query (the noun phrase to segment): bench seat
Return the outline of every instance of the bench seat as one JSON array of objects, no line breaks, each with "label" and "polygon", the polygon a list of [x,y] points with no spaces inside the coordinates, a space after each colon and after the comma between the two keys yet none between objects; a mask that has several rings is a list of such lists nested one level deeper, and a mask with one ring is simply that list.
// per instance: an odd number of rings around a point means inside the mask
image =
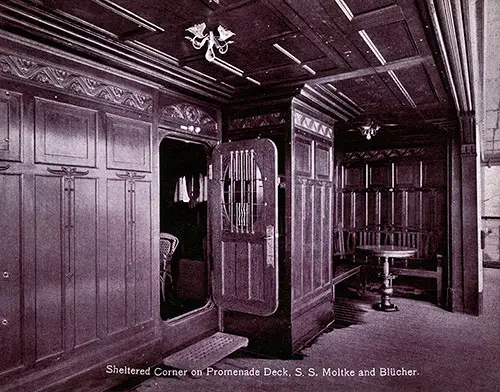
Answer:
[{"label": "bench seat", "polygon": [[[417,248],[417,254],[413,257],[403,260],[395,259],[391,261],[390,271],[393,275],[430,279],[435,280],[436,286],[436,304],[441,307],[442,299],[443,257],[437,253],[436,237],[429,232],[422,230],[389,227],[385,228],[379,227],[367,227],[365,228],[341,229],[336,231],[334,239],[335,249],[338,255],[334,260],[334,271],[339,271],[334,273],[334,281],[341,281],[357,273],[362,276],[366,275],[364,271],[357,270],[350,275],[349,271],[356,265],[363,269],[382,268],[379,258],[356,255],[355,250],[358,245],[393,245]],[[393,283],[397,286],[397,280]]]}]

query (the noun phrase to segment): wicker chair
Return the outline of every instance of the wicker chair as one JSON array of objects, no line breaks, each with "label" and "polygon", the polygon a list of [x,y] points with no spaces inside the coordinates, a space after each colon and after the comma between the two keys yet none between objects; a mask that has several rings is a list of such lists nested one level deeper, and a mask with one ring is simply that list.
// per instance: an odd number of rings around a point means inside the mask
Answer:
[{"label": "wicker chair", "polygon": [[162,301],[165,302],[167,293],[166,294],[167,286],[172,290],[173,278],[172,280],[171,263],[172,257],[179,243],[178,238],[168,233],[160,233],[160,275],[161,297]]}]

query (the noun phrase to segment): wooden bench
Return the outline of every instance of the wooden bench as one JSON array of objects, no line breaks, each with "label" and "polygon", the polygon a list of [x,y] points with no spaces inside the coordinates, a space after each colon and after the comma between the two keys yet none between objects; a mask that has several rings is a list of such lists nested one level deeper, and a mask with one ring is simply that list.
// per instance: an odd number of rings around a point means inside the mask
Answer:
[{"label": "wooden bench", "polygon": [[443,256],[437,252],[437,242],[435,236],[426,231],[407,229],[391,229],[387,234],[385,241],[386,244],[416,248],[417,252],[415,256],[407,259],[394,261],[391,266],[391,272],[397,276],[404,276],[433,279],[436,284],[436,304],[441,307],[442,299],[442,284],[443,262]]},{"label": "wooden bench", "polygon": [[[391,271],[394,275],[431,279],[435,280],[436,286],[436,301],[439,307],[442,301],[442,287],[443,257],[437,251],[437,237],[426,231],[406,228],[386,227],[377,226],[348,229],[339,229],[334,232],[334,272],[333,281],[338,283],[357,273],[363,279],[361,286],[365,286],[364,278],[366,274],[365,269],[372,267],[378,268],[381,264],[377,258],[369,257],[362,255],[357,255],[355,251],[357,245],[395,245],[416,248],[418,253],[413,257],[403,260],[392,260]],[[359,266],[364,269],[356,270],[354,266]],[[397,288],[397,279],[394,284]]]},{"label": "wooden bench", "polygon": [[361,288],[361,265],[356,263],[354,258],[355,254],[355,237],[352,232],[341,230],[335,230],[334,235],[333,273],[332,282],[334,291],[336,285],[353,276],[357,276],[357,280],[358,294]]}]

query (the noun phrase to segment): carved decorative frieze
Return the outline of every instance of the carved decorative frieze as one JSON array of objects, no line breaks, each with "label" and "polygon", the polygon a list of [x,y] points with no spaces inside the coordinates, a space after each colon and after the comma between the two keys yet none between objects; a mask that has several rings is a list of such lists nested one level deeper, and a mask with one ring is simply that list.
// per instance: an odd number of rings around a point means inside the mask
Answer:
[{"label": "carved decorative frieze", "polygon": [[331,138],[333,134],[333,127],[329,126],[321,121],[314,119],[307,115],[299,111],[294,111],[294,123],[296,127],[304,130],[310,132],[317,134],[324,137]]},{"label": "carved decorative frieze", "polygon": [[167,106],[162,109],[160,121],[161,123],[170,122],[175,122],[181,124],[181,129],[197,133],[204,132],[213,133],[217,132],[217,122],[210,115],[200,108],[186,103],[176,104]]},{"label": "carved decorative frieze", "polygon": [[94,98],[143,112],[152,113],[153,101],[152,96],[135,91],[116,85],[68,70],[39,62],[31,59],[22,58],[11,54],[0,53],[0,67],[1,73],[40,84],[58,88],[82,96]]},{"label": "carved decorative frieze", "polygon": [[476,145],[474,144],[464,144],[462,145],[461,146],[461,151],[462,155],[476,155]]},{"label": "carved decorative frieze", "polygon": [[272,126],[281,125],[286,124],[286,113],[280,112],[273,112],[264,114],[232,119],[229,122],[228,127],[230,131],[245,129],[251,129]]},{"label": "carved decorative frieze", "polygon": [[426,156],[436,158],[441,158],[445,156],[445,150],[440,147],[423,147],[421,148],[388,149],[386,150],[362,151],[358,152],[349,152],[345,153],[343,160],[348,162],[357,161],[369,161],[389,159],[396,159]]},{"label": "carved decorative frieze", "polygon": [[7,164],[0,163],[0,171],[6,170],[10,168],[10,166],[11,165]]}]

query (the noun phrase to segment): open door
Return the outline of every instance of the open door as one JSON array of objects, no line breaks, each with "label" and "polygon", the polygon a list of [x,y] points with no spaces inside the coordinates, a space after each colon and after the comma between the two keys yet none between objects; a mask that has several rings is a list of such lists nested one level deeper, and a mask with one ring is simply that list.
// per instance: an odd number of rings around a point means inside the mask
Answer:
[{"label": "open door", "polygon": [[213,294],[215,303],[221,308],[264,316],[274,313],[278,305],[277,210],[277,150],[275,145],[270,139],[259,139],[232,142],[219,145],[214,151],[213,160],[213,175],[211,201],[213,253]]}]

